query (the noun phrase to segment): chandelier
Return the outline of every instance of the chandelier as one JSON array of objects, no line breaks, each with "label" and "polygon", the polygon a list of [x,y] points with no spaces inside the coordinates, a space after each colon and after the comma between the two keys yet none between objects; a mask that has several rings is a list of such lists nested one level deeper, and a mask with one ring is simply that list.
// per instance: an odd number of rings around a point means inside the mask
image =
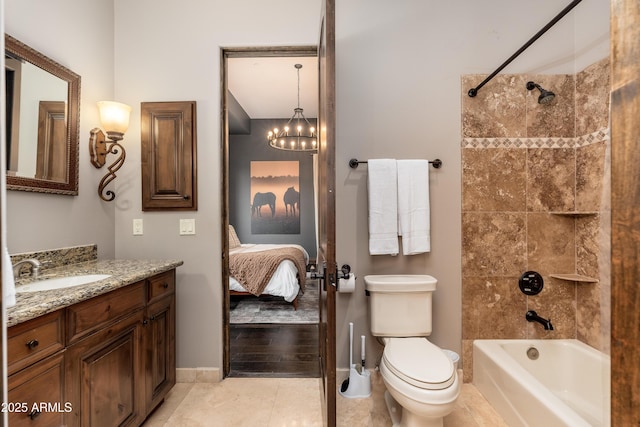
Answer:
[{"label": "chandelier", "polygon": [[298,87],[297,98],[298,102],[293,115],[284,126],[282,130],[276,128],[268,132],[268,140],[270,146],[277,149],[293,151],[315,151],[317,148],[317,137],[315,128],[303,114],[303,108],[300,107],[300,70],[303,64],[294,64],[297,71]]}]

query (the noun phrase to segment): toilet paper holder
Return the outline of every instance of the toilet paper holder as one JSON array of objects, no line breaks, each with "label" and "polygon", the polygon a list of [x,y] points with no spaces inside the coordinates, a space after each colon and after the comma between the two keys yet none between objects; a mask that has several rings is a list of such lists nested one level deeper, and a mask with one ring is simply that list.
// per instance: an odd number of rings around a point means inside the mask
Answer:
[{"label": "toilet paper holder", "polygon": [[336,270],[335,275],[332,273],[327,274],[327,269],[323,267],[322,274],[315,272],[311,272],[310,277],[312,279],[319,279],[323,282],[325,291],[326,289],[326,282],[328,281],[332,286],[337,287],[337,283],[339,279],[348,278],[351,271],[351,267],[347,264],[342,264],[340,271]]}]

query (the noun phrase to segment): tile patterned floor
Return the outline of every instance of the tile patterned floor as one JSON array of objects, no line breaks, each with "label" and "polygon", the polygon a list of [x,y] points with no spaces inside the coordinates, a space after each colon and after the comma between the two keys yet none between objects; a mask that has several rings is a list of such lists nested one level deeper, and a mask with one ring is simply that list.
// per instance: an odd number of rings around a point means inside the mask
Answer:
[{"label": "tile patterned floor", "polygon": [[[257,427],[274,426],[309,427],[322,426],[320,395],[320,380],[315,378],[283,378],[277,379],[255,378],[228,378],[218,383],[178,383],[171,391],[165,401],[145,423],[144,427]],[[384,385],[378,373],[372,373],[372,396],[366,399],[346,399],[338,394],[337,407],[337,425],[347,427],[389,427],[391,423],[383,399]],[[444,427],[508,427],[472,384],[464,384],[456,408],[444,421]]]}]

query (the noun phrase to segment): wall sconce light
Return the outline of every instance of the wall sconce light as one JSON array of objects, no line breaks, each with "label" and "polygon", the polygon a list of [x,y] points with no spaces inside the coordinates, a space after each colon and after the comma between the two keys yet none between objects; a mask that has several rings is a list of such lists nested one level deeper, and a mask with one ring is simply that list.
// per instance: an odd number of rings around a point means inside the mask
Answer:
[{"label": "wall sconce light", "polygon": [[101,122],[103,127],[106,131],[106,137],[109,141],[105,140],[105,135],[100,128],[95,128],[91,130],[90,135],[89,148],[92,165],[98,168],[105,166],[107,154],[120,154],[112,164],[108,168],[108,172],[102,179],[99,184],[98,193],[101,199],[105,201],[111,201],[116,197],[113,191],[106,191],[106,197],[103,193],[105,187],[116,178],[116,173],[124,163],[126,155],[124,147],[119,143],[122,139],[129,126],[129,119],[131,107],[125,104],[109,101],[99,101],[98,105]]}]

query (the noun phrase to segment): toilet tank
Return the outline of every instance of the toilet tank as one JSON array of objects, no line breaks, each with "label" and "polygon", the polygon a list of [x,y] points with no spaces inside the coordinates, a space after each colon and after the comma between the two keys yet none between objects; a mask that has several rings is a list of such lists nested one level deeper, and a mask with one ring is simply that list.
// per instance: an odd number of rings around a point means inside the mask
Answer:
[{"label": "toilet tank", "polygon": [[365,287],[369,294],[368,300],[369,304],[370,326],[372,335],[384,337],[406,337],[429,336],[432,330],[432,295],[436,288],[437,281],[434,277],[427,275],[368,275],[364,277]]}]

